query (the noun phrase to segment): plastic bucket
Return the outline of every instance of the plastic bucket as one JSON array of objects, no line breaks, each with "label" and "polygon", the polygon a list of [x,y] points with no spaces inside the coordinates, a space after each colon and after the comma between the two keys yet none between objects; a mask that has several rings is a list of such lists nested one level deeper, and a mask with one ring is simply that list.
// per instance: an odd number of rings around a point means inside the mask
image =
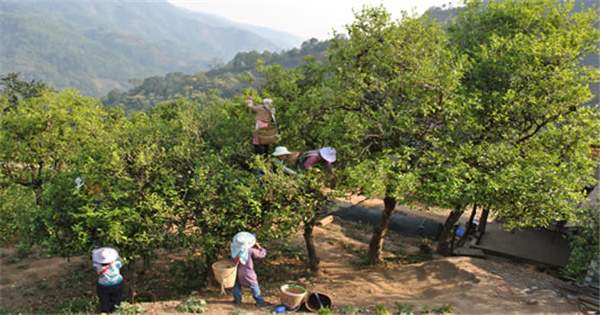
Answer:
[{"label": "plastic bucket", "polygon": [[305,303],[305,306],[309,311],[314,312],[318,312],[321,307],[328,308],[332,309],[331,308],[332,304],[332,301],[330,297],[324,294],[320,293],[311,293],[308,297]]},{"label": "plastic bucket", "polygon": [[307,291],[304,287],[297,285],[291,284],[289,285],[284,285],[280,287],[281,292],[280,296],[281,304],[285,305],[289,309],[293,310],[298,308],[304,301],[307,295]]},{"label": "plastic bucket", "polygon": [[215,278],[222,286],[224,288],[233,288],[235,285],[237,272],[237,267],[234,263],[229,260],[221,260],[213,263],[212,268]]}]

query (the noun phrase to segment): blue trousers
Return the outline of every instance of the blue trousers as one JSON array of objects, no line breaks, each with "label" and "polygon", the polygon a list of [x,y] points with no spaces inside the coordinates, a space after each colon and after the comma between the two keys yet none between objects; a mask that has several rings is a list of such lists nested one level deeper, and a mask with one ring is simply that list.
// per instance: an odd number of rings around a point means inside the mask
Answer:
[{"label": "blue trousers", "polygon": [[[265,303],[263,297],[261,296],[261,292],[258,284],[250,285],[250,289],[253,297],[258,305],[264,305]],[[236,304],[241,304],[242,299],[241,288],[239,281],[236,281],[236,283],[233,289],[233,293],[234,299]]]}]

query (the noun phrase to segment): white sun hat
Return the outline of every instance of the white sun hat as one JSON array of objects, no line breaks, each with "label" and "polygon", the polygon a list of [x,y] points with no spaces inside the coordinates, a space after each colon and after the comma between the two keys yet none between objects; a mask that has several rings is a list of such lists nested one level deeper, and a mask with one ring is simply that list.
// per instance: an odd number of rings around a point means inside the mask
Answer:
[{"label": "white sun hat", "polygon": [[277,146],[272,154],[272,155],[277,157],[278,156],[286,155],[291,154],[285,146]]},{"label": "white sun hat", "polygon": [[266,98],[263,100],[263,104],[268,106],[272,104],[272,99],[268,98]]},{"label": "white sun hat", "polygon": [[256,243],[256,239],[255,235],[248,232],[238,232],[234,237],[231,244],[231,258],[239,257],[241,264],[245,265],[248,260],[250,255],[249,251]]},{"label": "white sun hat", "polygon": [[330,163],[332,163],[336,161],[336,151],[334,148],[330,147],[324,147],[320,149],[319,152],[322,158],[326,161]]},{"label": "white sun hat", "polygon": [[92,257],[93,261],[102,264],[110,263],[114,261],[118,258],[118,253],[115,249],[108,247],[103,247],[92,251]]}]

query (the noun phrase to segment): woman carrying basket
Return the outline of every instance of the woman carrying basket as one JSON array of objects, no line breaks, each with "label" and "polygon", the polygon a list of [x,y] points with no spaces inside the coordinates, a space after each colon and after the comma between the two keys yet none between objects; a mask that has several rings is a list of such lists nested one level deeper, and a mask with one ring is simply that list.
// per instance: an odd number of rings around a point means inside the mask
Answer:
[{"label": "woman carrying basket", "polygon": [[268,98],[265,98],[262,105],[254,105],[252,100],[249,96],[246,100],[246,105],[255,112],[255,130],[253,134],[252,144],[253,144],[255,153],[260,154],[267,155],[269,151],[269,145],[276,143],[277,135],[277,129],[275,125],[275,110],[272,105],[272,100]]},{"label": "woman carrying basket", "polygon": [[265,306],[265,302],[261,294],[256,274],[254,267],[253,258],[263,259],[267,253],[266,249],[262,248],[258,243],[254,235],[247,232],[239,232],[234,237],[231,246],[231,255],[232,259],[237,266],[237,276],[236,283],[233,289],[234,303],[237,304],[241,304],[242,298],[241,290],[243,286],[250,288],[253,297],[259,306]]}]

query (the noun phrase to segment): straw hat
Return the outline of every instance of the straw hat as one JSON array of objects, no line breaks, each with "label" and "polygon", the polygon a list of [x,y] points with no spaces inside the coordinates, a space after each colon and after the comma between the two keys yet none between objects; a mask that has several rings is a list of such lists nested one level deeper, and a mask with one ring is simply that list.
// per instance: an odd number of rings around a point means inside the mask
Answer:
[{"label": "straw hat", "polygon": [[291,154],[286,147],[282,146],[277,146],[272,154],[272,155],[278,157],[278,156],[287,155]]},{"label": "straw hat", "polygon": [[118,253],[115,249],[107,247],[103,247],[92,251],[92,257],[93,261],[102,264],[110,263],[114,261],[118,258]]},{"label": "straw hat", "polygon": [[332,163],[336,161],[336,151],[334,148],[330,147],[324,147],[320,149],[319,152],[322,158],[326,161],[330,163]]}]

